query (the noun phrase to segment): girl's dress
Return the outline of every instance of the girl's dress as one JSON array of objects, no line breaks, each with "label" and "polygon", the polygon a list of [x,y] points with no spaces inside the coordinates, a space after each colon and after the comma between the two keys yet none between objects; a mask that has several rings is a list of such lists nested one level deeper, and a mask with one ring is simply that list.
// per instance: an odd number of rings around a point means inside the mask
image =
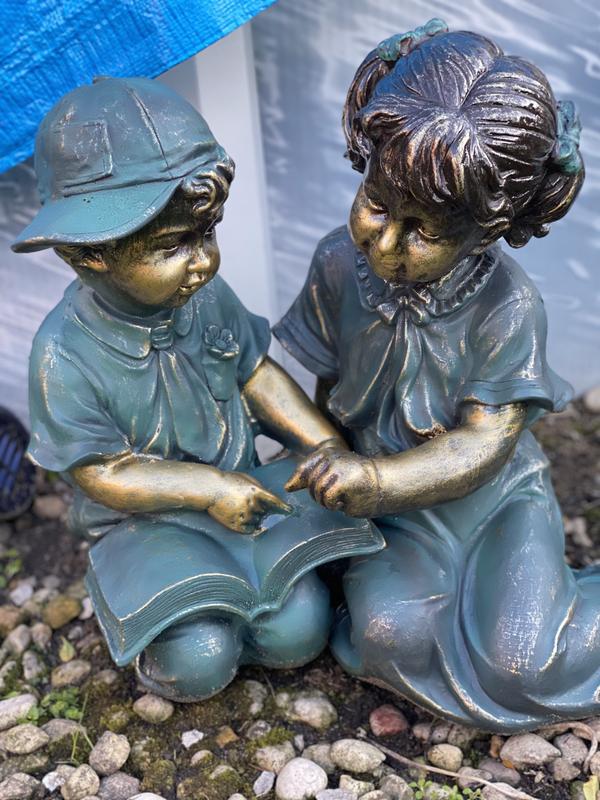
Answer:
[{"label": "girl's dress", "polygon": [[[524,430],[512,458],[493,479],[464,498],[425,509],[384,517],[376,521],[388,544],[383,552],[354,560],[344,580],[348,611],[334,631],[332,646],[337,658],[351,673],[398,692],[438,715],[489,730],[516,731],[559,719],[597,714],[600,710],[600,573],[596,568],[574,572],[565,563],[561,514],[551,485],[547,461],[530,431]],[[402,452],[460,424],[461,405],[471,402],[496,405],[519,402],[527,404],[529,424],[546,412],[562,410],[571,396],[570,387],[546,365],[546,319],[542,299],[522,269],[495,244],[480,256],[467,258],[441,280],[395,291],[377,278],[343,227],[333,232],[319,243],[304,289],[274,332],[286,349],[314,374],[334,382],[328,408],[348,432],[356,452],[371,456]]]}]

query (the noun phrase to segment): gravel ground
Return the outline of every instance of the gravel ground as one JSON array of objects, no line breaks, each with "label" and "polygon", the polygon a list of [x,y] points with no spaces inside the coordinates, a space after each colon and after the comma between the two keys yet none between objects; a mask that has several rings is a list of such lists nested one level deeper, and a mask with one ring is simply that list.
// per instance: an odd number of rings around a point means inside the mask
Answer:
[{"label": "gravel ground", "polygon": [[[302,670],[280,671],[247,668],[222,694],[202,703],[176,706],[146,693],[138,686],[132,670],[113,668],[81,583],[86,563],[86,545],[70,537],[64,526],[70,490],[61,481],[40,472],[35,507],[13,523],[0,524],[0,706],[0,800],[61,797],[65,800],[172,800],[253,800],[257,798],[290,800],[454,800],[532,797],[541,800],[597,800],[600,754],[589,760],[590,747],[600,730],[600,718],[525,736],[499,737],[444,723],[401,699],[345,676],[327,652]],[[536,426],[536,434],[551,459],[555,486],[565,514],[568,562],[577,568],[600,560],[600,414],[588,412],[580,400],[562,414],[548,417]],[[420,770],[405,759],[456,774],[460,777]],[[467,782],[483,778],[495,786]]]}]

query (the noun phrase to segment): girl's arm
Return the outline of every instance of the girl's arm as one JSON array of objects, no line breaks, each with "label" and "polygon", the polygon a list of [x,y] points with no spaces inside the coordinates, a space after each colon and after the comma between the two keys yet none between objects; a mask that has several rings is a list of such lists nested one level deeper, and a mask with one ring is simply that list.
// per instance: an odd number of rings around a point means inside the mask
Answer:
[{"label": "girl's arm", "polygon": [[526,408],[524,404],[514,404],[496,407],[473,404],[464,406],[460,426],[413,449],[398,454],[369,459],[352,453],[323,452],[305,459],[285,488],[292,491],[308,487],[315,499],[328,508],[342,510],[353,516],[373,517],[432,506],[465,496],[489,481],[509,459],[525,424]]},{"label": "girl's arm", "polygon": [[129,513],[156,512],[183,508],[207,512],[223,525],[241,533],[251,533],[259,526],[263,517],[270,513],[290,510],[289,506],[250,477],[242,473],[223,471],[209,465],[166,460],[129,453],[72,469],[70,475],[88,497],[113,509]]},{"label": "girl's arm", "polygon": [[251,413],[260,423],[265,432],[295,452],[308,453],[326,442],[328,446],[347,449],[345,442],[334,426],[324,417],[297,383],[278,365],[268,357],[262,361],[243,388],[243,397]]}]

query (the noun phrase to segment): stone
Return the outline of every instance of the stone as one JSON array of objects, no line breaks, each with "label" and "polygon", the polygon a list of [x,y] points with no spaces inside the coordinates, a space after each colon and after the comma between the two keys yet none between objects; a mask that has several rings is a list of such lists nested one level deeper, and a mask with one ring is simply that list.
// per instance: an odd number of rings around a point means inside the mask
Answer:
[{"label": "stone", "polygon": [[139,779],[121,772],[116,772],[102,779],[98,793],[100,800],[130,800],[131,797],[139,793],[140,785]]},{"label": "stone", "polygon": [[336,741],[332,745],[330,755],[333,762],[341,769],[356,773],[361,773],[370,772],[380,765],[385,759],[385,755],[377,748],[373,745],[356,739],[344,739]]},{"label": "stone", "polygon": [[452,789],[447,786],[433,783],[426,786],[423,793],[423,800],[452,800]]},{"label": "stone", "polygon": [[215,738],[216,743],[220,748],[224,748],[230,744],[240,739],[230,726],[222,726],[219,730]]},{"label": "stone", "polygon": [[65,595],[58,595],[47,603],[43,611],[43,621],[47,624],[54,630],[60,629],[65,625],[77,618],[81,612],[82,608],[81,602],[76,598]]},{"label": "stone", "polygon": [[558,782],[572,781],[579,776],[581,771],[580,767],[573,764],[567,759],[563,757],[559,757],[550,763],[550,770],[555,781]]},{"label": "stone", "polygon": [[507,800],[507,796],[506,791],[514,791],[510,785],[505,783],[498,783],[493,786],[485,786],[482,790],[482,800]]},{"label": "stone", "polygon": [[100,671],[96,673],[93,677],[94,682],[101,685],[110,686],[114,685],[118,680],[119,676],[117,672],[113,669],[108,668]]},{"label": "stone", "polygon": [[339,789],[325,789],[317,793],[316,800],[355,800],[355,797],[347,791],[337,788]]},{"label": "stone", "polygon": [[64,800],[82,800],[88,795],[96,795],[100,786],[100,781],[95,771],[88,765],[84,764],[75,769],[69,776],[65,782],[61,787],[60,791]]},{"label": "stone", "polygon": [[30,683],[37,683],[46,674],[47,670],[46,666],[35,651],[31,650],[27,650],[23,653],[22,660],[23,678]]},{"label": "stone", "polygon": [[51,792],[53,792],[64,784],[71,773],[75,771],[75,767],[66,764],[64,765],[59,765],[56,770],[48,773],[42,778],[43,785]]},{"label": "stone", "polygon": [[181,740],[183,745],[185,749],[189,749],[199,742],[204,738],[204,733],[196,729],[185,731],[181,734]]},{"label": "stone", "polygon": [[461,767],[463,759],[463,754],[461,749],[454,745],[444,743],[432,746],[427,753],[427,758],[430,763],[435,766],[449,771],[456,772]]},{"label": "stone", "polygon": [[244,683],[244,689],[250,700],[249,712],[253,717],[261,713],[264,707],[264,703],[268,695],[268,690],[263,684],[255,680],[246,680]]},{"label": "stone", "polygon": [[191,766],[196,766],[205,762],[209,760],[214,755],[208,750],[204,749],[198,751],[194,753],[190,761]]},{"label": "stone", "polygon": [[388,796],[383,791],[379,790],[373,790],[361,796],[361,800],[389,800]]},{"label": "stone", "polygon": [[491,774],[493,781],[506,783],[516,788],[521,783],[521,776],[517,770],[506,766],[500,762],[489,758],[485,758],[479,762],[479,768]]},{"label": "stone", "polygon": [[235,793],[228,798],[228,800],[245,800],[247,799],[243,795],[239,793]]},{"label": "stone", "polygon": [[493,776],[489,771],[482,769],[477,769],[466,766],[460,768],[458,771],[459,777],[457,781],[460,788],[474,788],[482,785],[481,784],[482,780],[493,781]]},{"label": "stone", "polygon": [[583,402],[586,409],[589,413],[600,414],[600,386],[597,386],[588,390],[583,396]]},{"label": "stone", "polygon": [[423,721],[414,724],[412,728],[412,733],[419,741],[424,742],[428,742],[430,738],[433,726],[431,722],[423,722]]},{"label": "stone", "polygon": [[28,626],[22,623],[12,630],[4,640],[4,645],[14,656],[21,656],[29,646],[31,643],[31,632]]},{"label": "stone", "polygon": [[301,692],[291,701],[287,711],[287,715],[290,720],[302,722],[318,730],[323,730],[328,728],[336,722],[338,718],[337,711],[325,693],[316,690],[311,691]]},{"label": "stone", "polygon": [[15,773],[0,783],[0,800],[33,800],[43,795],[43,787],[40,781],[31,776],[24,773]]},{"label": "stone", "polygon": [[257,765],[263,770],[272,772],[278,774],[285,765],[287,763],[295,757],[295,751],[293,746],[290,741],[277,745],[267,746],[257,749],[254,758]]},{"label": "stone", "polygon": [[339,789],[348,793],[356,800],[365,794],[372,791],[376,788],[373,783],[368,781],[357,780],[349,775],[341,774],[339,781]]},{"label": "stone", "polygon": [[391,774],[384,777],[380,782],[379,788],[392,800],[413,800],[414,794],[412,789],[405,780],[396,774]]},{"label": "stone", "polygon": [[432,745],[446,743],[452,728],[452,724],[441,720],[432,726],[430,734],[430,741]]},{"label": "stone", "polygon": [[67,686],[79,686],[87,679],[91,672],[91,664],[87,661],[80,659],[74,659],[53,669],[51,675],[51,684],[54,689],[63,688]]},{"label": "stone", "polygon": [[588,754],[588,748],[584,741],[577,736],[571,733],[566,733],[555,737],[553,743],[561,752],[563,758],[567,760],[570,764],[577,765],[582,765]]},{"label": "stone", "polygon": [[31,633],[33,644],[40,650],[45,651],[48,647],[52,638],[52,629],[46,623],[38,622],[31,625]]},{"label": "stone", "polygon": [[482,734],[478,729],[461,725],[454,723],[451,726],[446,739],[447,743],[459,747],[464,751],[469,749],[476,738]]},{"label": "stone", "polygon": [[60,519],[66,512],[66,505],[62,498],[56,494],[48,494],[36,497],[33,504],[33,510],[36,515],[42,519],[51,520]]},{"label": "stone", "polygon": [[304,735],[300,734],[296,734],[293,739],[293,744],[295,748],[298,752],[302,752],[305,747],[305,739]]},{"label": "stone", "polygon": [[15,606],[22,607],[27,601],[31,599],[34,593],[34,588],[30,580],[21,580],[16,585],[9,593],[9,597],[11,601]]},{"label": "stone", "polygon": [[600,777],[600,752],[596,752],[592,757],[590,761],[590,774]]},{"label": "stone", "polygon": [[34,695],[27,693],[15,696],[0,702],[0,732],[13,727],[22,719],[26,717],[30,710],[37,706],[37,700]]},{"label": "stone", "polygon": [[129,742],[126,736],[109,731],[105,731],[96,743],[90,753],[88,759],[89,764],[100,776],[109,776],[121,769],[127,760],[131,750]]},{"label": "stone", "polygon": [[272,726],[264,720],[257,720],[256,722],[252,723],[249,727],[246,732],[246,738],[253,740],[261,738],[267,734],[272,730]]},{"label": "stone", "polygon": [[174,706],[170,701],[156,695],[151,694],[147,694],[136,700],[133,706],[133,710],[136,714],[147,722],[154,724],[159,724],[169,719],[172,715],[174,711]]},{"label": "stone", "polygon": [[225,775],[230,775],[234,776],[238,774],[235,769],[229,765],[223,764],[218,766],[210,773],[209,778],[211,780],[217,780]]},{"label": "stone", "polygon": [[328,774],[333,774],[337,769],[336,765],[331,758],[331,744],[327,743],[318,743],[307,747],[306,747],[302,753],[303,757],[313,761],[321,767]]},{"label": "stone", "polygon": [[76,734],[81,735],[85,733],[85,728],[81,724],[71,720],[57,718],[51,720],[43,725],[42,729],[49,737],[51,742],[55,743],[67,737],[71,737]]},{"label": "stone", "polygon": [[84,621],[91,618],[94,614],[94,611],[91,599],[87,596],[82,599],[82,609],[77,619]]},{"label": "stone", "polygon": [[261,797],[270,793],[275,782],[276,776],[274,772],[270,771],[262,771],[253,784],[253,792],[257,798]]},{"label": "stone", "polygon": [[519,769],[527,767],[543,766],[561,756],[560,750],[538,735],[530,733],[513,735],[505,742],[500,752],[501,759],[505,765]]},{"label": "stone", "polygon": [[0,781],[5,779],[16,773],[35,774],[47,771],[50,767],[50,761],[48,753],[43,749],[41,749],[29,754],[19,755],[13,755],[4,760],[0,764]]},{"label": "stone", "polygon": [[394,706],[390,704],[385,704],[372,711],[369,717],[369,724],[372,732],[376,737],[385,736],[392,736],[404,732],[409,728],[409,724],[404,714]]},{"label": "stone", "polygon": [[328,781],[326,772],[319,766],[310,760],[301,757],[293,759],[286,764],[277,777],[275,788],[276,797],[280,800],[308,800],[315,797],[317,793],[326,788]]},{"label": "stone", "polygon": [[162,796],[149,792],[143,792],[145,793],[137,794],[129,800],[166,800]]},{"label": "stone", "polygon": [[0,749],[10,753],[19,755],[32,753],[48,744],[50,740],[49,735],[33,724],[27,723],[23,723],[11,728],[0,733]]},{"label": "stone", "polygon": [[488,752],[490,757],[497,760],[500,756],[500,751],[505,741],[503,737],[497,734],[493,734],[490,738],[489,748]]},{"label": "stone", "polygon": [[15,628],[22,623],[25,617],[23,610],[13,605],[0,605],[0,637],[4,638]]}]

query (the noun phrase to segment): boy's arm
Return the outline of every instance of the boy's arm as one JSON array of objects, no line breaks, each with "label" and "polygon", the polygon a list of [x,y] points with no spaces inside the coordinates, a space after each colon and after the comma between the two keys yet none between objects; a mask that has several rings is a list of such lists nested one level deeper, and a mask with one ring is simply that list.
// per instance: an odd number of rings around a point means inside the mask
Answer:
[{"label": "boy's arm", "polygon": [[526,405],[517,403],[497,407],[474,404],[465,405],[460,425],[452,431],[442,434],[422,445],[398,454],[369,458],[350,453],[324,453],[317,459],[308,459],[299,467],[286,486],[288,492],[308,487],[316,500],[328,508],[342,510],[352,516],[374,517],[432,506],[465,496],[489,481],[510,458],[526,421]]},{"label": "boy's arm", "polygon": [[83,466],[73,468],[69,473],[86,495],[108,507],[128,513],[156,512],[183,508],[207,512],[220,523],[233,530],[243,533],[251,533],[259,526],[263,517],[270,513],[288,511],[290,507],[250,477],[242,473],[223,471],[208,465],[158,459],[129,453]]},{"label": "boy's arm", "polygon": [[326,442],[336,448],[348,449],[345,442],[333,425],[324,417],[297,383],[276,363],[267,357],[259,365],[244,386],[242,395],[251,413],[260,423],[265,432],[295,452],[308,453]]}]

